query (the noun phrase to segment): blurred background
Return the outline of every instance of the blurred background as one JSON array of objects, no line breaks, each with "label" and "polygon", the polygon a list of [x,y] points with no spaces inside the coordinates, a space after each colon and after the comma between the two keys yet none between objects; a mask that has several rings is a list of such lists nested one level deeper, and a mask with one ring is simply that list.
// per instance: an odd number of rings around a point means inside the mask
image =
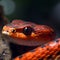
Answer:
[{"label": "blurred background", "polygon": [[44,24],[50,26],[54,28],[58,38],[59,36],[60,38],[60,0],[0,0],[0,4],[5,7],[4,8],[5,16],[10,20],[8,21],[12,21],[14,19],[22,19],[22,20],[34,22],[38,24]]}]

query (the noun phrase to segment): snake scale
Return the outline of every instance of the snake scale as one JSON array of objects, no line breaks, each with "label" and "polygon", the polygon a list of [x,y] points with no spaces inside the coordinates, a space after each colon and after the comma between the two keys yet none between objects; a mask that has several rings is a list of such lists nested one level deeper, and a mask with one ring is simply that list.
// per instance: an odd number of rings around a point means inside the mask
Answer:
[{"label": "snake scale", "polygon": [[14,59],[15,60],[59,60],[60,58],[60,38],[58,39],[57,40],[57,41],[50,42],[46,44],[43,46],[37,47],[37,48],[26,53]]},{"label": "snake scale", "polygon": [[14,60],[59,60],[60,58],[60,38],[59,38],[55,40],[56,35],[53,29],[50,27],[46,25],[40,25],[30,22],[26,22],[22,20],[14,20],[9,24],[5,25],[2,30],[2,34],[3,34],[5,39],[10,39],[7,41],[15,43],[19,45],[32,46],[39,46],[37,48],[28,52],[23,54],[20,56],[15,58]]}]

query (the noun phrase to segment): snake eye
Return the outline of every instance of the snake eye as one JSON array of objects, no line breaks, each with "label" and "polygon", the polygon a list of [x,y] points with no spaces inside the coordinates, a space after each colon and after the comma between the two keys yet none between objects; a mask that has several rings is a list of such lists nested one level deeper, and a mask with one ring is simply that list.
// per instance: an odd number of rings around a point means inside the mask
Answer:
[{"label": "snake eye", "polygon": [[13,33],[15,33],[17,31],[13,29],[12,32]]},{"label": "snake eye", "polygon": [[31,35],[31,34],[33,30],[31,27],[26,27],[23,29],[23,33],[26,35]]}]

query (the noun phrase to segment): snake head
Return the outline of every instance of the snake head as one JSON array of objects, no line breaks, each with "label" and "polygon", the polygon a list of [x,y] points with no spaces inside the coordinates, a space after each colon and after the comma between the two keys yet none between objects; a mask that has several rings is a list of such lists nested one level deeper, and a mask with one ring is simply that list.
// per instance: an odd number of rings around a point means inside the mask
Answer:
[{"label": "snake head", "polygon": [[7,38],[10,42],[16,43],[20,45],[33,46],[37,46],[43,44],[52,40],[55,38],[55,34],[53,29],[45,25],[38,25],[34,23],[22,21],[23,20],[14,20],[9,24],[5,25],[2,30],[2,33],[6,39]]}]

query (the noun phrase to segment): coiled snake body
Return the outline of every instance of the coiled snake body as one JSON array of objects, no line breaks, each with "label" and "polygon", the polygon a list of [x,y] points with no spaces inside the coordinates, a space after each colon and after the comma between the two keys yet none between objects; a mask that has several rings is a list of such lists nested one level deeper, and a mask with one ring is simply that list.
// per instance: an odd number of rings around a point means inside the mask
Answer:
[{"label": "coiled snake body", "polygon": [[[3,27],[2,34],[4,34],[4,37],[7,39],[9,39],[9,41],[20,45],[32,46],[41,46],[37,48],[31,51],[26,53],[21,56],[14,59],[15,60],[46,60],[51,59],[49,60],[57,59],[57,57],[60,58],[60,55],[57,53],[60,53],[60,39],[57,39],[57,41],[53,41],[55,38],[55,34],[54,30],[50,27],[46,25],[39,25],[34,23],[22,21],[23,20],[14,20],[9,24],[8,24]],[[44,44],[43,48],[42,46],[39,45],[43,45]]]}]

